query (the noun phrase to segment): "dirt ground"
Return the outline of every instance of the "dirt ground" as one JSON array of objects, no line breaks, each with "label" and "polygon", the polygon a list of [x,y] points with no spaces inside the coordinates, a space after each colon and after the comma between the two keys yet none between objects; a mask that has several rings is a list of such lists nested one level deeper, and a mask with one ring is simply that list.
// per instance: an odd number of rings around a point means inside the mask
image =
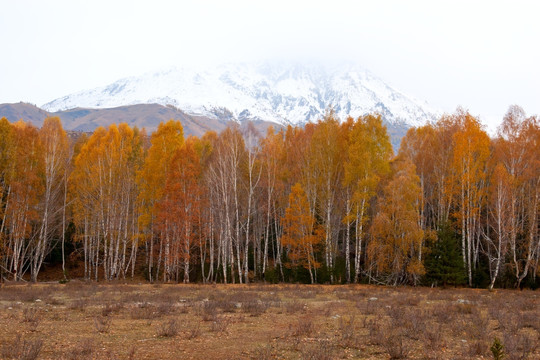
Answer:
[{"label": "dirt ground", "polygon": [[399,288],[360,285],[342,286],[279,285],[195,285],[107,284],[72,281],[67,284],[4,284],[0,290],[0,357],[4,359],[315,359],[493,359],[491,349],[497,337],[508,359],[540,359],[540,293],[532,291],[410,288]]}]

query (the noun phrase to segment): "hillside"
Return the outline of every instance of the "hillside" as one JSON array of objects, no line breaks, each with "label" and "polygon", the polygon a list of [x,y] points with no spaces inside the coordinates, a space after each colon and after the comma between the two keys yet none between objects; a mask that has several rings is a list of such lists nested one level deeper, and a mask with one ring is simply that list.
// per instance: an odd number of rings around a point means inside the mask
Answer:
[{"label": "hillside", "polygon": [[[120,123],[124,122],[130,125],[145,129],[150,133],[157,129],[158,124],[171,119],[180,120],[184,128],[185,135],[200,136],[210,130],[219,132],[227,127],[231,120],[218,119],[201,116],[192,116],[172,106],[165,106],[157,104],[140,104],[107,109],[98,109],[76,108],[63,111],[48,112],[34,105],[20,102],[12,104],[0,104],[0,117],[5,117],[12,122],[22,119],[40,127],[47,116],[59,116],[65,129],[74,131],[91,132],[100,126],[106,127],[113,123]],[[262,121],[254,121],[255,127],[264,134],[268,126],[278,127],[280,125]]]}]

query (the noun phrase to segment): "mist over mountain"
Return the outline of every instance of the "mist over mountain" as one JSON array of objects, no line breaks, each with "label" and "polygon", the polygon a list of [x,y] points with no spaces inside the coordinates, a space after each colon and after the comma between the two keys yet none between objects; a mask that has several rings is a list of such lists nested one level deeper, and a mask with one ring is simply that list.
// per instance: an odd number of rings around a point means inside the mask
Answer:
[{"label": "mist over mountain", "polygon": [[417,126],[435,118],[436,112],[425,103],[414,99],[396,90],[368,71],[356,65],[324,66],[317,65],[281,64],[226,64],[206,69],[184,68],[173,68],[119,80],[109,85],[68,95],[42,105],[45,110],[52,112],[75,108],[107,108],[139,104],[151,104],[172,105],[188,114],[224,120],[262,120],[283,124],[300,124],[321,119],[330,106],[342,120],[349,116],[357,117],[369,113],[380,113],[388,123]]}]

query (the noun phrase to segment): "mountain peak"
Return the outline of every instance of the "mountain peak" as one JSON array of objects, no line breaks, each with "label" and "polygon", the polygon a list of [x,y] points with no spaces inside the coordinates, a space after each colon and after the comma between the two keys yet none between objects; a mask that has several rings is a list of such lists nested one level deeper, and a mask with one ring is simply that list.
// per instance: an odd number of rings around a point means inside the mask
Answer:
[{"label": "mountain peak", "polygon": [[300,124],[321,119],[330,106],[340,118],[344,119],[348,116],[358,117],[367,113],[379,112],[387,122],[417,126],[435,118],[438,113],[425,104],[410,97],[393,88],[365,69],[355,64],[324,65],[314,64],[268,63],[230,63],[206,68],[173,67],[159,71],[122,79],[105,86],[68,95],[45,104],[43,108],[51,112],[79,107],[92,108],[107,108],[127,105],[156,103],[164,105],[173,105],[191,115],[199,115],[221,119],[224,114],[235,120],[262,120],[285,124]]}]

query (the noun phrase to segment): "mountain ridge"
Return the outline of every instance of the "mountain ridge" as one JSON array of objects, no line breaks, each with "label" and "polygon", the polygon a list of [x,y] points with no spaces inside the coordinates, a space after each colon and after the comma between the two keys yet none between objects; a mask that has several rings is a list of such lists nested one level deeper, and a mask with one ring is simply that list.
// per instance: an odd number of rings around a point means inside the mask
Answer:
[{"label": "mountain ridge", "polygon": [[[20,102],[9,104],[0,104],[0,117],[6,117],[11,123],[21,119],[31,123],[37,127],[41,127],[45,118],[51,116],[58,116],[61,120],[64,128],[71,131],[92,132],[99,126],[107,127],[113,123],[117,124],[123,122],[141,129],[143,128],[149,133],[155,131],[160,123],[171,119],[178,120],[182,123],[185,135],[201,136],[208,131],[220,132],[230,125],[231,121],[207,118],[203,116],[191,116],[178,109],[157,104],[141,104],[102,109],[74,108],[63,111],[49,112],[29,103]],[[264,134],[269,126],[280,128],[278,124],[261,121],[254,121],[255,129]]]},{"label": "mountain ridge", "polygon": [[[136,126],[140,129],[144,128],[149,134],[155,131],[160,123],[172,119],[181,121],[185,135],[201,136],[208,131],[215,131],[219,133],[232,123],[238,123],[234,120],[208,118],[203,116],[191,116],[171,106],[164,106],[157,104],[141,104],[101,109],[77,108],[54,112],[48,112],[32,104],[21,102],[17,103],[8,103],[0,104],[0,118],[5,117],[11,122],[15,122],[21,119],[31,123],[37,127],[41,127],[45,118],[49,116],[58,116],[61,120],[65,130],[83,132],[92,132],[99,126],[107,127],[112,124],[118,124],[124,122],[132,126]],[[391,124],[383,120],[391,140],[394,150],[398,150],[402,138],[410,126],[403,124]],[[250,120],[260,134],[264,136],[271,125],[276,131],[284,126],[272,122],[257,120]],[[241,122],[241,126],[247,126],[247,122]]]},{"label": "mountain ridge", "polygon": [[327,67],[316,65],[291,65],[262,63],[258,64],[226,64],[204,69],[172,67],[161,71],[125,78],[104,86],[67,95],[44,104],[42,108],[53,112],[77,107],[92,108],[108,108],[128,105],[158,103],[165,106],[172,105],[190,115],[225,120],[264,120],[286,125],[302,124],[322,118],[329,107],[332,107],[338,117],[344,119],[348,116],[356,117],[369,113],[380,113],[388,123],[418,126],[436,118],[438,113],[426,104],[405,95],[387,84],[368,71],[356,65]]}]

